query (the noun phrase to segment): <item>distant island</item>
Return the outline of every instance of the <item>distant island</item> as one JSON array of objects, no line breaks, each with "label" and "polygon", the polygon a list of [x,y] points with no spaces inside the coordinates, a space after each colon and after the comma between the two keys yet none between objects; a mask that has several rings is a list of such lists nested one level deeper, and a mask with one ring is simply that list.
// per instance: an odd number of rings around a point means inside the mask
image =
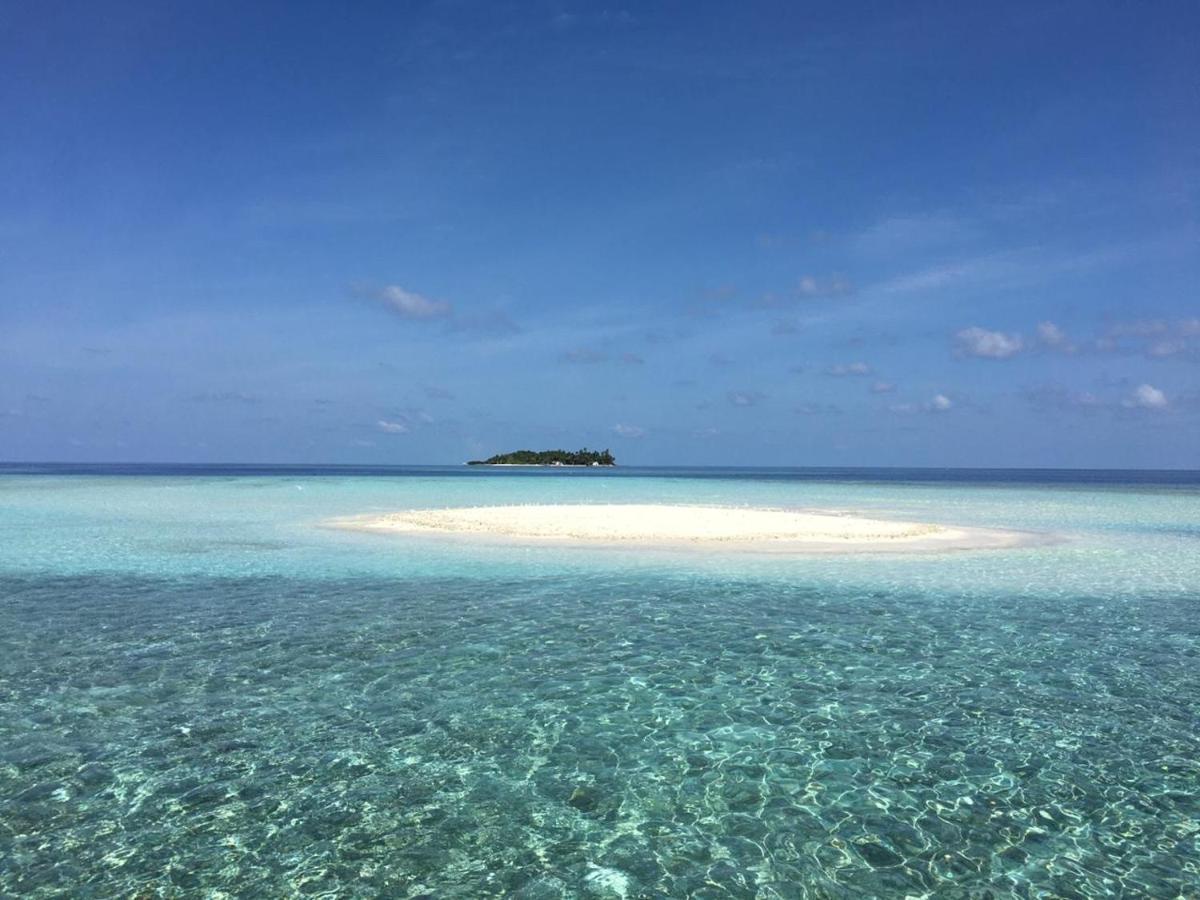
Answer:
[{"label": "distant island", "polygon": [[601,451],[592,451],[585,448],[577,451],[553,450],[536,451],[528,450],[520,450],[508,453],[495,455],[485,460],[470,460],[467,465],[553,466],[616,466],[615,459],[608,449]]}]

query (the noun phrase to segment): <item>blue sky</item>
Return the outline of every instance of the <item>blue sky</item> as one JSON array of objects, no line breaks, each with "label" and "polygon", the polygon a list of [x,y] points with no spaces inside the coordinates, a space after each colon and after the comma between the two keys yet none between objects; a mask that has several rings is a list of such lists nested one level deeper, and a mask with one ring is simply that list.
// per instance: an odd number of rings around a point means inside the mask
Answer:
[{"label": "blue sky", "polygon": [[519,447],[610,447],[622,463],[673,464],[1196,467],[1200,453],[1200,6],[1194,3],[629,4],[416,2],[403,4],[3,4],[0,54],[0,460],[62,460],[441,463]]}]

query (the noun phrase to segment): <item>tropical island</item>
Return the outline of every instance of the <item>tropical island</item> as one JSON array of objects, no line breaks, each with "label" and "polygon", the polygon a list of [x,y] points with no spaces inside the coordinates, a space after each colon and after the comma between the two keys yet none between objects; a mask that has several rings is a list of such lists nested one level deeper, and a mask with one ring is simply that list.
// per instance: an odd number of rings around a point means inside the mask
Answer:
[{"label": "tropical island", "polygon": [[534,451],[530,450],[521,450],[495,455],[485,460],[471,460],[466,465],[548,466],[616,466],[615,459],[610,450],[592,451],[585,448],[577,451],[553,450]]}]

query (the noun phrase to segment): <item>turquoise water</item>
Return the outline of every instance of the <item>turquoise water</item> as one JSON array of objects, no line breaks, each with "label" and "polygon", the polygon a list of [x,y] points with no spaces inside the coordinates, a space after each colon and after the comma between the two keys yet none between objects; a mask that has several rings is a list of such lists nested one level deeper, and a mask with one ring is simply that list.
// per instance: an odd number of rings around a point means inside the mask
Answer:
[{"label": "turquoise water", "polygon": [[[1001,476],[969,482],[708,472],[468,476],[453,469],[390,475],[0,475],[0,896],[515,896],[519,897],[1200,896],[1200,484],[1180,483],[1027,483]],[[1061,543],[1015,550],[934,555],[801,558],[501,547],[356,534],[321,527],[329,517],[408,507],[489,503],[638,501],[829,507],[953,523],[1011,527],[1057,534]]]}]

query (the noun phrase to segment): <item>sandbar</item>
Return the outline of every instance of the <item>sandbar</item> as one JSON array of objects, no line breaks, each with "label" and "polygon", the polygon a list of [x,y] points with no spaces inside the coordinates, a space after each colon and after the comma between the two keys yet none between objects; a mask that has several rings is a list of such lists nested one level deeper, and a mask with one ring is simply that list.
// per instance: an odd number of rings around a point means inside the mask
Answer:
[{"label": "sandbar", "polygon": [[1018,531],[890,520],[831,510],[797,510],[776,508],[662,504],[533,504],[413,510],[342,518],[325,523],[334,527],[387,534],[441,536],[540,544],[550,543],[733,550],[757,552],[806,553],[933,552],[951,550],[1000,549],[1045,542],[1047,537]]}]

